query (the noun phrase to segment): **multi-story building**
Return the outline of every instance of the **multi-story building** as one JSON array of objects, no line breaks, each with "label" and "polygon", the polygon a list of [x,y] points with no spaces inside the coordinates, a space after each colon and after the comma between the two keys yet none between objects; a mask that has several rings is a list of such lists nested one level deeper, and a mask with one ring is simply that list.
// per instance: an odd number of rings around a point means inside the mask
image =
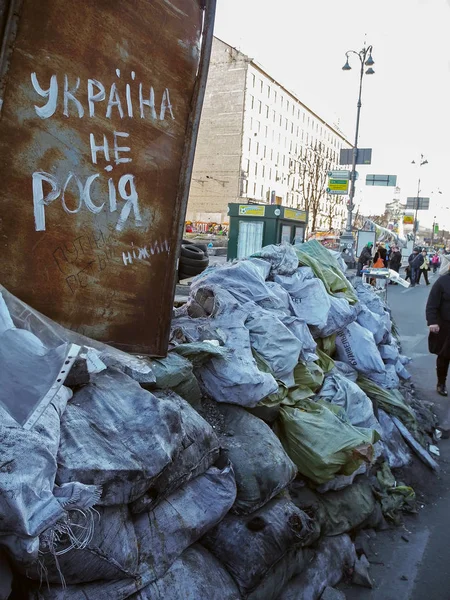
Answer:
[{"label": "multi-story building", "polygon": [[[214,38],[207,86],[196,151],[188,206],[187,219],[193,221],[222,223],[227,221],[227,205],[231,202],[281,203],[298,208],[311,208],[306,183],[324,188],[324,182],[312,182],[304,167],[312,155],[316,157],[321,177],[326,177],[327,170],[338,168],[340,148],[351,148],[351,144],[337,127],[329,124],[301,102],[299,98],[274,79],[252,59],[219,39]],[[333,197],[321,193],[317,202],[316,229],[342,229],[345,223],[346,207],[343,196]]]}]

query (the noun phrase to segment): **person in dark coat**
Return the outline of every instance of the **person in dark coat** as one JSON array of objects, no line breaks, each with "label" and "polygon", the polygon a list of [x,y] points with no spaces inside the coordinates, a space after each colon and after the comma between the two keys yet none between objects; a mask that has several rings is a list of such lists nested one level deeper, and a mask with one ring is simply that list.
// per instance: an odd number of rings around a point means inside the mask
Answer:
[{"label": "person in dark coat", "polygon": [[374,256],[374,262],[375,264],[380,257],[382,259],[385,269],[387,266],[387,251],[383,244],[380,244],[377,249],[377,251]]},{"label": "person in dark coat", "polygon": [[357,267],[357,276],[361,276],[361,271],[365,265],[369,265],[372,259],[372,249],[373,245],[372,242],[368,242],[366,246],[362,250],[358,260]]},{"label": "person in dark coat", "polygon": [[[390,257],[389,266],[390,268],[398,273],[400,269],[402,260],[402,255],[398,247],[393,245],[392,250]],[[397,284],[393,282],[389,282],[392,284],[397,285]]]},{"label": "person in dark coat", "polygon": [[410,267],[410,271],[411,287],[414,287],[418,281],[419,274],[419,270],[424,261],[424,259],[421,253],[419,248],[414,248],[413,253],[409,256],[408,261]]},{"label": "person in dark coat", "polygon": [[447,259],[440,269],[445,272],[432,286],[428,299],[426,307],[426,318],[429,329],[429,336],[428,343],[430,353],[437,355],[436,365],[437,377],[437,392],[443,396],[447,396],[446,382],[450,360],[450,274],[449,267],[450,263]]}]

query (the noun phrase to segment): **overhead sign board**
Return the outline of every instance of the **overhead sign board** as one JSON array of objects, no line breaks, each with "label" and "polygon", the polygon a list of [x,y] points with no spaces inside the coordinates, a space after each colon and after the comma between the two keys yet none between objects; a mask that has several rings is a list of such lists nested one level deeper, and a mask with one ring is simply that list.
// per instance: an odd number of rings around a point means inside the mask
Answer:
[{"label": "overhead sign board", "polygon": [[[361,149],[361,148],[357,150],[357,157],[356,164],[361,165],[370,165],[372,156],[372,148]],[[340,149],[340,158],[339,165],[349,165],[353,164],[353,149]]]},{"label": "overhead sign board", "polygon": [[331,179],[348,180],[350,179],[351,171],[349,170],[336,170],[332,171],[328,171],[328,177]]},{"label": "overhead sign board", "polygon": [[286,219],[297,220],[302,222],[306,222],[307,218],[307,212],[305,211],[294,209],[288,208],[284,208],[284,218]]},{"label": "overhead sign board", "polygon": [[407,200],[406,208],[409,210],[427,210],[429,209],[429,205],[430,199],[427,197],[408,197]]},{"label": "overhead sign board", "polygon": [[257,205],[239,205],[239,215],[242,216],[264,217],[265,215],[265,206]]},{"label": "overhead sign board", "polygon": [[371,186],[382,186],[395,187],[397,183],[397,175],[366,175],[366,185]]}]

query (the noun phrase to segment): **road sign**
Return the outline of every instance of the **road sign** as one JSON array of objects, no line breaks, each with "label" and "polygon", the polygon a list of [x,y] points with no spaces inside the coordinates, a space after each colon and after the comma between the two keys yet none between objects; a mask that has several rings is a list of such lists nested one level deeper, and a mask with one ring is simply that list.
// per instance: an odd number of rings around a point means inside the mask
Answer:
[{"label": "road sign", "polygon": [[429,205],[430,199],[427,197],[408,197],[407,200],[406,208],[409,210],[427,210],[429,209]]},{"label": "road sign", "polygon": [[404,215],[403,220],[403,224],[413,225],[414,223],[414,215]]},{"label": "road sign", "polygon": [[[361,148],[357,150],[357,157],[356,164],[365,165],[371,164],[372,152],[372,148],[361,149]],[[353,164],[353,149],[340,149],[340,158],[339,165],[349,165]]]},{"label": "road sign", "polygon": [[331,179],[348,180],[350,179],[351,171],[349,170],[336,170],[332,171],[328,171],[328,177]]},{"label": "road sign", "polygon": [[436,223],[434,226],[434,235],[437,235],[439,232],[439,225]]},{"label": "road sign", "polygon": [[396,187],[397,179],[397,175],[366,175],[366,185],[371,186],[383,186]]},{"label": "road sign", "polygon": [[345,179],[329,179],[328,183],[327,192],[328,193],[333,195],[340,194],[344,195],[348,193],[349,181]]}]

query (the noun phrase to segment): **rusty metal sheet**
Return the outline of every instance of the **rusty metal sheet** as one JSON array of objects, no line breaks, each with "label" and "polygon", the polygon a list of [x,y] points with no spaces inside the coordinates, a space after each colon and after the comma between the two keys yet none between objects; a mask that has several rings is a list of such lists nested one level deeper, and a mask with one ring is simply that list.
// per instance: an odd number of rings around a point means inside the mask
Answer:
[{"label": "rusty metal sheet", "polygon": [[200,99],[192,106],[199,69],[203,16],[202,3],[198,0],[81,0],[71,3],[65,0],[21,0],[20,13],[13,9],[14,27],[3,26],[2,50],[9,64],[1,64],[3,94],[0,123],[0,233],[1,255],[0,282],[15,295],[66,327],[133,352],[165,355],[173,297],[178,244],[184,218],[183,201],[189,181],[192,158],[193,117],[198,120]]}]

